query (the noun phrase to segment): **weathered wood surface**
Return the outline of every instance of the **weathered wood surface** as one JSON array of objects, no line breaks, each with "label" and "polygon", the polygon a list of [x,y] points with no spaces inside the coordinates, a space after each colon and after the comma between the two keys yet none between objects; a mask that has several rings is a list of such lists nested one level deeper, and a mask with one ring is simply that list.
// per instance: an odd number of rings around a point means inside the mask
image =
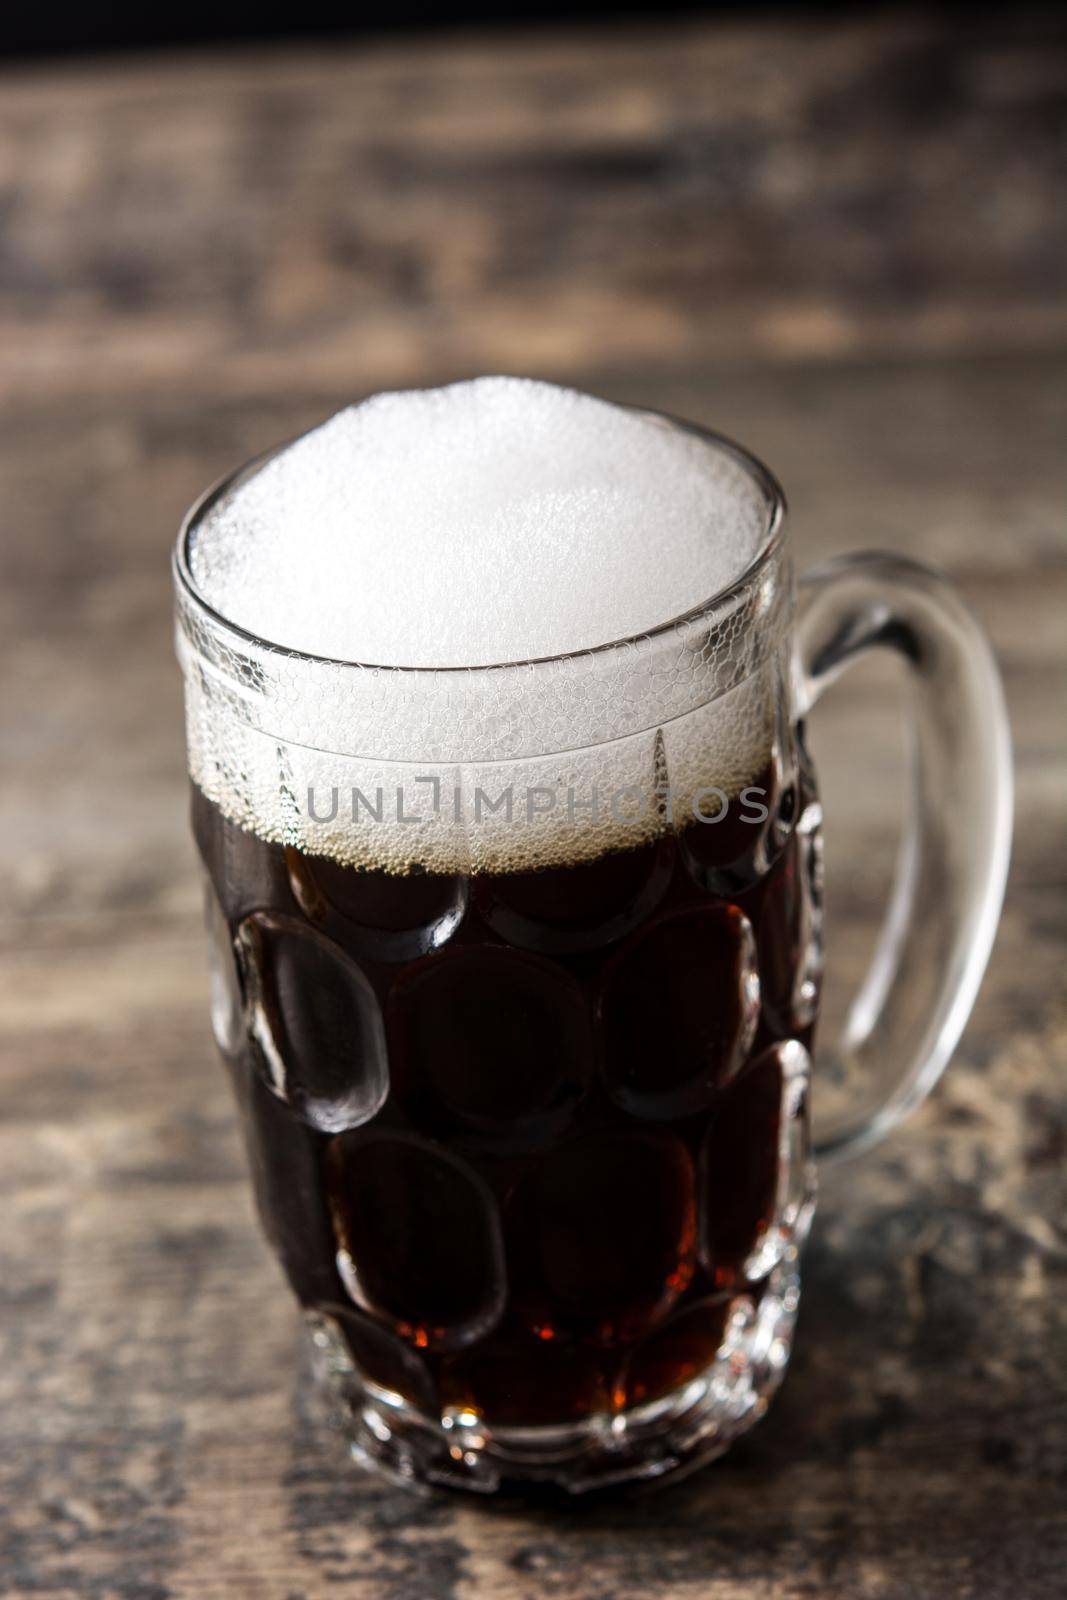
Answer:
[{"label": "weathered wood surface", "polygon": [[[0,81],[0,255],[3,781],[0,797],[0,1193],[0,1595],[129,1600],[310,1600],[337,1592],[372,1600],[784,1600],[796,1597],[1060,1597],[1067,1568],[1067,1345],[1064,666],[1067,371],[1064,34],[1049,17],[1014,10],[995,20],[685,25],[21,70]],[[169,649],[167,550],[180,510],[218,472],[369,388],[499,368],[535,372],[680,411],[737,433],[775,465],[790,492],[801,561],[876,542],[941,561],[990,626],[1004,668],[1017,745],[1019,820],[1010,894],[989,977],[958,1057],[934,1099],[888,1146],[824,1181],[793,1371],[769,1419],[724,1462],[657,1496],[570,1506],[420,1502],[355,1473],[316,1416],[299,1358],[297,1319],[252,1221],[232,1111],[209,1041],[196,884],[185,830],[178,680]],[[868,667],[833,693],[814,728],[828,802],[831,973],[838,996],[857,971],[891,853],[899,761],[893,672]]]}]

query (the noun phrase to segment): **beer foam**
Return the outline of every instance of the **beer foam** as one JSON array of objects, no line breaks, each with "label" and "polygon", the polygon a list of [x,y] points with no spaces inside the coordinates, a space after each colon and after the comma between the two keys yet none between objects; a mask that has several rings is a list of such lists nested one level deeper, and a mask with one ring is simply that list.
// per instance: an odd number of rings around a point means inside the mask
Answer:
[{"label": "beer foam", "polygon": [[351,407],[281,451],[211,506],[190,537],[189,562],[196,589],[212,608],[241,627],[285,648],[340,660],[408,667],[473,667],[581,651],[653,629],[707,600],[742,574],[767,531],[766,494],[730,452],[660,419],[543,382],[492,376],[432,390],[385,393]]},{"label": "beer foam", "polygon": [[734,797],[768,765],[789,721],[789,560],[777,543],[751,580],[731,589],[766,543],[779,515],[772,489],[741,454],[674,423],[539,382],[489,377],[443,389],[380,395],[348,410],[233,480],[194,513],[178,554],[178,647],[185,675],[190,772],[201,790],[233,820],[265,839],[348,864],[403,870],[517,871],[590,859],[649,839],[673,821],[662,791],[669,786],[677,826],[706,784]]}]

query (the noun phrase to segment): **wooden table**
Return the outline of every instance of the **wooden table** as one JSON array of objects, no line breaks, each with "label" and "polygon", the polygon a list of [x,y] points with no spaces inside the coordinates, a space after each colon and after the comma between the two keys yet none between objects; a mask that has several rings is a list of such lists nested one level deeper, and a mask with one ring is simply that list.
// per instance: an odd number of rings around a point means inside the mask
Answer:
[{"label": "wooden table", "polygon": [[[335,1593],[371,1600],[765,1600],[769,1597],[1061,1597],[1067,1568],[1064,891],[1067,330],[1064,34],[1049,17],[1016,8],[996,19],[685,23],[4,69],[0,92],[3,589],[0,600],[4,771],[0,811],[0,1189],[0,1595],[107,1600],[309,1600]],[[560,1506],[417,1500],[356,1473],[317,1418],[299,1355],[298,1318],[253,1224],[231,1104],[209,1042],[197,882],[186,832],[179,689],[169,638],[168,549],[180,511],[217,473],[368,390],[498,369],[532,372],[688,414],[737,434],[775,465],[790,492],[801,561],[875,543],[932,558],[951,571],[992,632],[1006,677],[1016,742],[1020,814],[1007,908],[987,983],[952,1070],[914,1123],[858,1165],[826,1175],[792,1374],[769,1419],[726,1460],[658,1496]],[[893,670],[861,669],[821,709],[814,735],[828,801],[832,1012],[859,970],[892,854],[900,761]]]}]

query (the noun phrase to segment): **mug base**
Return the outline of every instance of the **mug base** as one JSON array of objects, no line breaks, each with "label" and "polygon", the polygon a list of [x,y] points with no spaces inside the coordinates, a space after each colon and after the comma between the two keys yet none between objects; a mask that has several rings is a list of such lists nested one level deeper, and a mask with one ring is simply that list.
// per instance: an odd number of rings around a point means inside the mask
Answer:
[{"label": "mug base", "polygon": [[550,1484],[574,1494],[624,1485],[648,1484],[692,1470],[717,1457],[761,1418],[782,1379],[788,1362],[799,1300],[797,1249],[791,1244],[765,1281],[758,1305],[741,1296],[713,1363],[677,1390],[648,1403],[558,1426],[500,1427],[473,1412],[454,1408],[431,1418],[398,1394],[380,1387],[361,1372],[330,1319],[308,1313],[313,1371],[358,1465],[412,1489],[448,1488],[484,1495],[532,1484]]}]

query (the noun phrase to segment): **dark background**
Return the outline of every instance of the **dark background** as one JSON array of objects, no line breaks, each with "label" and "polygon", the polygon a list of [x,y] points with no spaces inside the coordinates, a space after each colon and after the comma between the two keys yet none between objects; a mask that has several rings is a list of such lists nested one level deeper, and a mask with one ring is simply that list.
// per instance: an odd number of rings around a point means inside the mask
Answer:
[{"label": "dark background", "polygon": [[[249,0],[212,5],[206,0],[169,0],[165,3],[77,4],[64,0],[58,4],[10,6],[0,28],[0,54],[72,53],[167,44],[312,38],[413,29],[436,31],[476,24],[502,30],[533,21],[596,22],[649,13],[648,0],[437,0],[361,0],[349,5],[318,3],[272,7]],[[700,5],[698,0],[669,0],[654,10],[663,19],[693,14],[745,17],[780,14],[789,8],[757,0],[744,3]],[[850,9],[845,0],[820,6],[823,15]]]},{"label": "dark background", "polygon": [[[309,38],[412,28],[437,29],[478,22],[500,27],[537,19],[593,20],[645,10],[640,0],[590,0],[571,6],[564,0],[511,0],[511,4],[480,0],[369,0],[348,5],[316,3],[274,7],[250,3],[209,4],[204,0],[162,4],[58,4],[12,7],[0,28],[0,50],[12,53],[73,52],[165,44],[258,39]],[[667,16],[698,8],[676,3],[665,8]]]}]

